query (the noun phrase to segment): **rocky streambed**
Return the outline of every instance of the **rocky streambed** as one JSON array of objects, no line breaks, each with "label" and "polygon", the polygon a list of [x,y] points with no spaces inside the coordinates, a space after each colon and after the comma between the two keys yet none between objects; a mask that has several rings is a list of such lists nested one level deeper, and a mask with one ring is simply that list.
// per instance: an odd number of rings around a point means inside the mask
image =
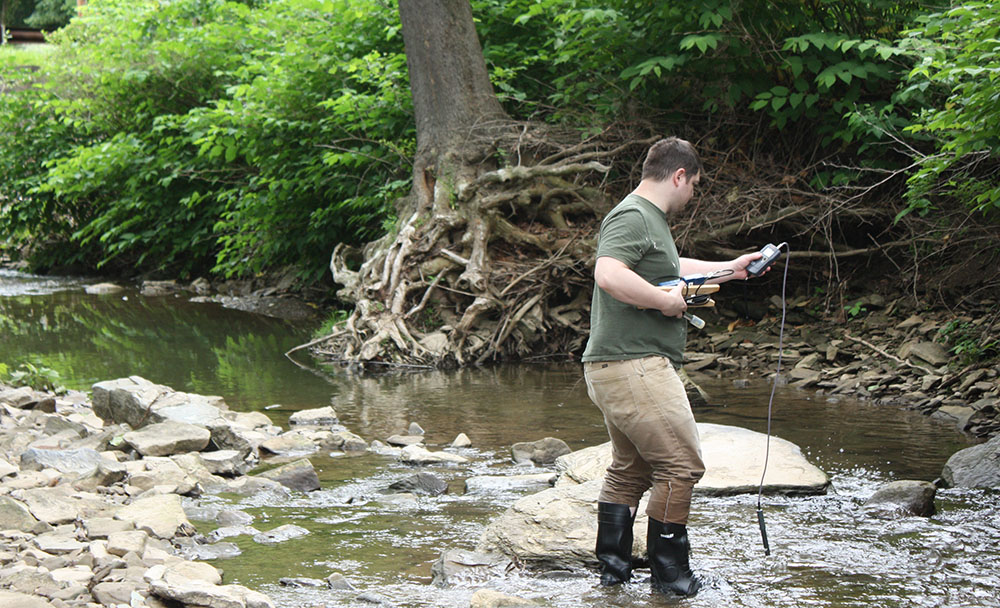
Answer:
[{"label": "rocky streambed", "polygon": [[[386,505],[443,493],[445,485],[424,467],[462,467],[470,458],[461,454],[469,439],[458,436],[450,447],[434,451],[424,446],[420,426],[383,441],[366,441],[340,424],[332,406],[293,413],[287,430],[278,427],[262,412],[232,412],[221,397],[179,392],[136,376],[94,384],[91,395],[77,392],[55,395],[24,388],[0,387],[0,604],[6,608],[151,607],[268,608],[276,603],[261,592],[228,582],[218,564],[241,553],[232,539],[240,535],[269,546],[310,533],[294,523],[270,527],[216,497],[307,495],[321,486],[308,455],[320,452],[372,452],[419,471],[389,489]],[[512,570],[562,570],[591,566],[599,478],[610,456],[607,444],[574,451],[556,438],[512,446],[511,457],[548,471],[515,477],[482,475],[467,478],[465,491],[473,493],[492,486],[521,487],[526,493],[484,529],[474,550],[445,550],[434,567],[434,582],[441,587],[475,580],[481,588],[469,599],[471,606],[531,605],[531,601],[506,595],[490,586]],[[725,425],[701,425],[710,473],[698,491],[715,495],[755,491],[765,436]],[[765,491],[780,494],[823,494],[830,483],[825,474],[807,461],[795,445],[775,439]],[[998,439],[958,453],[949,464],[947,477],[962,485],[996,486]],[[894,483],[869,502],[900,512],[925,515],[933,511],[934,487],[925,481]],[[388,603],[376,590],[355,589],[343,572],[331,571],[324,581],[291,576],[282,584],[338,590],[359,603]],[[642,521],[636,526],[636,554],[642,555]],[[202,535],[194,524],[206,524],[213,529]]]}]

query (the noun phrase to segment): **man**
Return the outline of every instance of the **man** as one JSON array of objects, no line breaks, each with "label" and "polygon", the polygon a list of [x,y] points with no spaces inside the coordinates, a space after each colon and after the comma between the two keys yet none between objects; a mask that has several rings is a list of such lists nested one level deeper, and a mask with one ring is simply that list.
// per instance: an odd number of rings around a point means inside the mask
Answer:
[{"label": "man", "polygon": [[647,153],[639,185],[605,217],[600,228],[591,315],[591,333],[582,359],[589,396],[603,412],[613,447],[613,462],[607,470],[599,500],[596,554],[602,566],[601,584],[612,585],[628,581],[631,575],[632,528],[641,495],[652,487],[647,513],[649,517],[647,548],[654,590],[682,596],[695,595],[701,584],[689,567],[686,526],[693,487],[704,473],[697,429],[682,381],[676,371],[681,368],[687,328],[683,283],[666,292],[654,285],[694,273],[733,272],[710,282],[747,278],[746,265],[762,255],[754,252],[726,262],[711,262],[679,257],[666,217],[683,209],[701,178],[702,167],[694,147],[688,142],[671,136],[654,144]]}]

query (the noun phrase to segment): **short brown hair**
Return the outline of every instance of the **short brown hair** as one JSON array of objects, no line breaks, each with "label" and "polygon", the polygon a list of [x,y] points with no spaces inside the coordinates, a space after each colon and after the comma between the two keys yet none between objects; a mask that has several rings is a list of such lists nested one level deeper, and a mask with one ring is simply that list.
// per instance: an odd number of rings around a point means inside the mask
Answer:
[{"label": "short brown hair", "polygon": [[702,165],[694,146],[688,141],[673,136],[657,141],[648,151],[642,170],[642,179],[650,179],[656,181],[666,181],[673,173],[682,168],[686,171],[688,181],[702,171]]}]

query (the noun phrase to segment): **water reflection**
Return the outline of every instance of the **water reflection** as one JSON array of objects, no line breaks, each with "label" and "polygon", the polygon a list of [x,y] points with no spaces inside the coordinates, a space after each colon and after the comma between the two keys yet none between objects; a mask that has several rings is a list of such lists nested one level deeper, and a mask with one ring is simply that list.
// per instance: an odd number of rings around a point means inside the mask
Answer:
[{"label": "water reflection", "polygon": [[282,357],[285,351],[307,339],[310,327],[225,309],[217,305],[192,303],[181,297],[143,297],[134,290],[112,295],[86,295],[79,286],[42,295],[10,295],[0,298],[0,360],[13,369],[23,361],[57,370],[66,387],[86,391],[96,382],[135,374],[182,391],[222,395],[231,406],[240,409],[258,409],[276,402],[285,402],[297,407],[317,407],[330,403],[330,385]]}]

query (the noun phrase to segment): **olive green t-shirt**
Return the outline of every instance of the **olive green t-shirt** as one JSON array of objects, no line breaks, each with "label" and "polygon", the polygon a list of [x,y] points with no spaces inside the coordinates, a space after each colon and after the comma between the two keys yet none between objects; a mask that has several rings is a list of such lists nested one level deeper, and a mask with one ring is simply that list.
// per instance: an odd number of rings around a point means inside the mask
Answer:
[{"label": "olive green t-shirt", "polygon": [[[687,328],[685,319],[664,316],[659,310],[638,308],[620,301],[595,285],[591,310],[591,333],[582,358],[583,362],[633,359],[654,355],[666,356],[678,370],[682,366]],[[606,216],[601,225],[596,257],[607,256],[619,260],[648,282],[655,284],[678,277],[680,267],[679,256],[664,212],[644,198],[630,194]]]}]

